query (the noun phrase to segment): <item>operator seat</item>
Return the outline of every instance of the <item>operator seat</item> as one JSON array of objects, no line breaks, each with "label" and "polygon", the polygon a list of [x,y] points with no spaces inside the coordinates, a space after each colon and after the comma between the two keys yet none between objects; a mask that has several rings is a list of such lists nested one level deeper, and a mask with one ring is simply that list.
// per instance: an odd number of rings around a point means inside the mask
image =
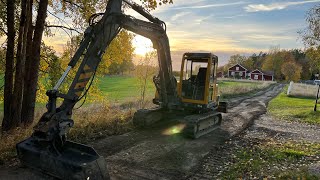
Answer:
[{"label": "operator seat", "polygon": [[206,77],[207,69],[207,68],[202,67],[198,69],[200,70],[199,71],[197,75],[197,80],[199,88],[201,86],[205,86]]},{"label": "operator seat", "polygon": [[207,68],[203,67],[201,67],[201,69],[200,67],[196,78],[196,82],[193,93],[193,99],[199,100],[203,100],[204,99],[205,87],[206,78]]}]

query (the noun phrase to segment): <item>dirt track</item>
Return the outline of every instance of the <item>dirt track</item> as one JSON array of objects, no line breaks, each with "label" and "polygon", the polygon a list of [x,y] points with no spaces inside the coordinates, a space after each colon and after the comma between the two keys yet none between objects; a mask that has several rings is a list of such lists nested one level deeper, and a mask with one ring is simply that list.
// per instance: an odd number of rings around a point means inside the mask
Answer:
[{"label": "dirt track", "polygon": [[[180,125],[175,122],[161,124],[159,127],[143,131],[134,131],[123,135],[110,137],[98,141],[91,144],[102,156],[106,157],[110,175],[112,179],[204,179],[212,177],[212,173],[197,173],[204,171],[202,165],[206,158],[211,157],[210,164],[217,166],[223,162],[223,156],[209,156],[217,148],[221,146],[224,142],[245,129],[250,126],[255,119],[266,113],[266,104],[276,95],[281,91],[283,85],[277,85],[270,88],[265,92],[258,93],[250,97],[233,99],[228,113],[223,115],[223,122],[221,128],[207,135],[195,140],[186,139],[179,134],[173,134],[173,132],[179,131]],[[15,167],[0,170],[1,179],[52,179],[51,177],[34,171],[27,168]]]}]

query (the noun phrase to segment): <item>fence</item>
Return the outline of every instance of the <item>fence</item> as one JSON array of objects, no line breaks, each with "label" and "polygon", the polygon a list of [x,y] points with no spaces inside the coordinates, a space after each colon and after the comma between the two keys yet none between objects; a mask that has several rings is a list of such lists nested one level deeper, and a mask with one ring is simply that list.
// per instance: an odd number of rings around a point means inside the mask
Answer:
[{"label": "fence", "polygon": [[298,83],[290,82],[290,84],[288,88],[287,94],[288,96],[292,96],[305,97],[316,98],[317,93],[318,89],[318,87],[317,85],[313,85]]}]

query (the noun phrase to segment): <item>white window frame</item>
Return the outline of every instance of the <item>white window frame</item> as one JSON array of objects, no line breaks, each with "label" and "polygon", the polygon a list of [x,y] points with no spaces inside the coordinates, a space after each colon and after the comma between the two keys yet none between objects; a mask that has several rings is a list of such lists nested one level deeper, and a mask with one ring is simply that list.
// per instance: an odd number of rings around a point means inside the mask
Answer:
[{"label": "white window frame", "polygon": [[236,67],[236,71],[239,71],[239,67]]},{"label": "white window frame", "polygon": [[258,74],[254,74],[254,80],[258,80],[259,79],[259,75]]}]

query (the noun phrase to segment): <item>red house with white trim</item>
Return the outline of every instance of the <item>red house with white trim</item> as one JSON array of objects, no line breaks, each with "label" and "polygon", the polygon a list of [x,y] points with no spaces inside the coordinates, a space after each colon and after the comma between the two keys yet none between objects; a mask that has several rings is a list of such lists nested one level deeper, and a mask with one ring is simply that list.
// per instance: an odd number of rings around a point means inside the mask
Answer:
[{"label": "red house with white trim", "polygon": [[270,71],[271,72],[263,71],[262,71],[258,69],[257,69],[253,71],[252,71],[250,75],[251,80],[269,81],[273,81],[274,79],[274,73]]},{"label": "red house with white trim", "polygon": [[228,77],[231,78],[246,79],[248,69],[239,64],[235,64],[235,65],[229,68],[228,73]]}]

